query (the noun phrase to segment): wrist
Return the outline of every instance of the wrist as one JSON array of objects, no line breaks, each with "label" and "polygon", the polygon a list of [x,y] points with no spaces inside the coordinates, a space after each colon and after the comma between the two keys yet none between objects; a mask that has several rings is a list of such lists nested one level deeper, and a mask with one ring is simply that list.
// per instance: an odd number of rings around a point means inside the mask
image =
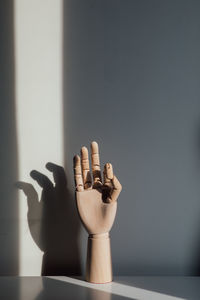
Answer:
[{"label": "wrist", "polygon": [[87,257],[86,270],[86,280],[92,283],[104,283],[111,282],[112,280],[112,265],[111,256],[110,241],[109,234],[107,231],[106,233],[96,234],[89,234],[88,241]]},{"label": "wrist", "polygon": [[109,238],[109,232],[104,233],[92,234],[89,234],[88,238],[91,239],[105,239]]}]

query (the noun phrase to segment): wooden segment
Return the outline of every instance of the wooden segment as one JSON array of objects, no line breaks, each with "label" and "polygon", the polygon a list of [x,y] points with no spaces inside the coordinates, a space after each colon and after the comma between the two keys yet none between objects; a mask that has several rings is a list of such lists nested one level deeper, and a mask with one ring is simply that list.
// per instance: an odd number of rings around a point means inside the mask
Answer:
[{"label": "wooden segment", "polygon": [[111,203],[112,201],[111,197],[111,193],[113,188],[113,186],[112,182],[110,178],[111,178],[114,176],[110,173],[112,173],[112,168],[110,171],[110,165],[112,164],[107,163],[104,167],[103,176],[104,174],[104,187],[103,185],[104,191],[103,196],[103,200],[107,202],[105,203]]},{"label": "wooden segment", "polygon": [[92,180],[90,172],[89,163],[88,151],[86,147],[82,147],[81,150],[81,160],[82,172],[84,188],[87,189],[91,188],[92,186]]},{"label": "wooden segment", "polygon": [[107,169],[105,164],[103,173],[104,181],[104,185],[111,187],[112,187],[112,183],[110,179],[108,178],[107,173]]},{"label": "wooden segment", "polygon": [[113,186],[113,190],[111,195],[112,201],[116,201],[122,189],[122,187],[119,181],[116,176],[113,176],[112,182]]},{"label": "wooden segment", "polygon": [[113,180],[113,168],[111,163],[107,163],[106,166],[106,168],[107,178],[111,180],[112,178]]},{"label": "wooden segment", "polygon": [[74,177],[76,189],[78,191],[84,191],[83,182],[81,166],[81,161],[79,156],[77,154],[74,158]]},{"label": "wooden segment", "polygon": [[110,203],[116,201],[122,189],[122,187],[116,176],[114,176],[113,171],[112,165],[109,163],[107,163],[104,168],[104,184],[112,189],[111,196],[112,197],[108,197],[107,202]]},{"label": "wooden segment", "polygon": [[111,181],[113,178],[113,169],[111,164],[110,163],[106,163],[106,165],[104,167],[104,173],[103,171],[104,179],[104,184],[110,187],[112,187],[112,181]]},{"label": "wooden segment", "polygon": [[100,165],[99,150],[97,142],[92,142],[91,145],[91,154],[92,164],[92,168],[94,183],[101,182],[101,176]]},{"label": "wooden segment", "polygon": [[111,255],[110,240],[109,235],[110,234],[106,233],[105,234],[97,235],[90,235],[88,239],[87,255],[86,270],[86,281],[93,283],[107,283],[112,281],[112,264]]}]

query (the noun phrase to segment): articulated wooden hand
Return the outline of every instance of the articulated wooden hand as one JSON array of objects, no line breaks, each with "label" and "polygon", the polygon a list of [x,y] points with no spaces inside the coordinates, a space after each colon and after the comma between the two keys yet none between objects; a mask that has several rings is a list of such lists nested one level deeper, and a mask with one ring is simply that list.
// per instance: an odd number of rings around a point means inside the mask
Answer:
[{"label": "articulated wooden hand", "polygon": [[102,182],[100,167],[100,163],[98,145],[96,142],[91,142],[91,157],[92,163],[93,183],[92,180],[89,165],[88,151],[86,147],[82,147],[81,152],[81,159],[77,154],[74,158],[74,171],[76,190],[76,198],[79,215],[84,226],[89,234],[86,273],[86,280],[90,282],[99,283],[103,283],[112,281],[112,271],[111,262],[110,245],[109,232],[113,224],[115,218],[117,207],[117,199],[122,189],[121,185],[116,177],[113,173],[112,165],[108,162],[104,167],[104,171],[103,173],[104,181]]}]

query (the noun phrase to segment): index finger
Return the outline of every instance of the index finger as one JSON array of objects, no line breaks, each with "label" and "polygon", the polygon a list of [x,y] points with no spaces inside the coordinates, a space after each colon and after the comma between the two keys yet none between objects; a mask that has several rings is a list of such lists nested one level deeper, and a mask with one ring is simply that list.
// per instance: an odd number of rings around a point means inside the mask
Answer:
[{"label": "index finger", "polygon": [[74,177],[76,189],[78,191],[82,191],[84,190],[83,186],[83,182],[81,166],[81,161],[79,156],[77,154],[74,158],[73,163],[74,161]]}]

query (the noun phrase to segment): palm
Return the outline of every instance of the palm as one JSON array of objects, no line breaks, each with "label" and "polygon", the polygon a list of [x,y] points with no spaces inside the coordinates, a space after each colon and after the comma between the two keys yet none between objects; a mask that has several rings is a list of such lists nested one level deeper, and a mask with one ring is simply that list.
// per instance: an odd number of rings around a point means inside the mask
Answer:
[{"label": "palm", "polygon": [[102,193],[95,189],[90,190],[81,192],[76,192],[77,204],[78,209],[81,220],[87,231],[91,234],[98,234],[110,231],[111,228],[113,224],[115,218],[117,207],[117,202],[111,203],[106,203],[102,201]]},{"label": "palm", "polygon": [[102,182],[100,168],[100,163],[99,159],[98,146],[96,142],[93,142],[91,146],[92,152],[92,162],[93,184],[91,177],[89,167],[89,161],[87,148],[83,147],[81,150],[81,160],[79,156],[75,156],[74,165],[75,174],[76,192],[76,197],[79,214],[83,224],[88,232],[91,234],[97,234],[104,233],[110,231],[114,221],[116,213],[117,207],[117,203],[116,201],[121,190],[121,186],[118,180],[113,174],[112,165],[107,163],[104,168],[104,182]]}]

